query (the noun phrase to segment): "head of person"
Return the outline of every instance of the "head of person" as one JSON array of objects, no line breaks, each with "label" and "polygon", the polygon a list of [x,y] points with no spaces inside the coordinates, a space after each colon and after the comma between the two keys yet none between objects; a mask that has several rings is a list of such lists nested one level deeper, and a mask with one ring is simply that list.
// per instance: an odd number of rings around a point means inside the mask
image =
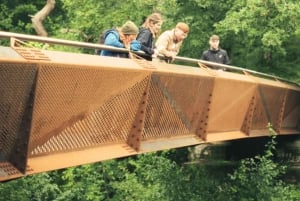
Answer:
[{"label": "head of person", "polygon": [[138,27],[131,21],[128,21],[124,23],[120,29],[120,37],[122,41],[126,44],[130,44],[133,40],[135,40],[137,35],[139,31]]},{"label": "head of person", "polygon": [[161,27],[163,23],[163,21],[162,17],[160,13],[153,13],[147,17],[143,25],[141,26],[145,28],[149,28],[155,37],[156,36],[159,34]]},{"label": "head of person", "polygon": [[185,39],[188,35],[189,31],[189,27],[186,23],[180,22],[176,25],[174,32],[176,40],[179,42]]},{"label": "head of person", "polygon": [[209,42],[210,48],[210,49],[214,50],[218,50],[219,48],[219,36],[217,35],[212,35],[210,38]]}]

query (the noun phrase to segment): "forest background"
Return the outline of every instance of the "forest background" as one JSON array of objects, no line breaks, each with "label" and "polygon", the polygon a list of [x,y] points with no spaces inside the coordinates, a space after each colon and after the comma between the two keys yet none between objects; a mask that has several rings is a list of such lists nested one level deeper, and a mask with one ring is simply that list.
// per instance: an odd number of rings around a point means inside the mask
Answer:
[{"label": "forest background", "polygon": [[[222,48],[227,50],[233,65],[274,75],[299,83],[300,79],[300,2],[296,0],[188,0],[133,0],[113,1],[83,0],[79,1],[69,0],[1,0],[0,9],[0,30],[19,33],[37,35],[32,23],[32,17],[45,6],[47,2],[55,3],[55,7],[43,21],[43,25],[49,37],[95,43],[103,30],[121,25],[128,20],[134,21],[137,25],[141,25],[147,15],[155,11],[161,12],[164,18],[162,31],[173,28],[180,21],[186,22],[191,28],[189,36],[185,40],[179,55],[186,57],[199,59],[203,51],[208,48],[209,35],[216,34],[220,35]],[[35,175],[14,181],[0,184],[1,200],[151,200],[245,200],[300,200],[299,186],[286,183],[280,179],[284,168],[272,160],[275,142],[271,140],[264,154],[248,159],[242,160],[238,167],[228,175],[221,171],[217,171],[218,167],[210,168],[190,164],[189,149],[179,149],[127,158]],[[93,53],[85,49],[65,47],[54,47],[58,50]],[[0,44],[6,44],[4,40]]]}]

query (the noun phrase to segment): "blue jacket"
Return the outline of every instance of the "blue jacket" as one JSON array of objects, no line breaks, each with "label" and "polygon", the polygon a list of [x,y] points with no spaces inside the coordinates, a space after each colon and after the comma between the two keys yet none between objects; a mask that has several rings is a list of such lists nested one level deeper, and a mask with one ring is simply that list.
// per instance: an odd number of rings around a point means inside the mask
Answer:
[{"label": "blue jacket", "polygon": [[[105,35],[104,45],[106,45],[121,48],[125,48],[125,46],[124,45],[120,39],[120,37],[119,33],[115,30],[109,30]],[[106,50],[102,50],[100,55],[102,56],[106,56],[119,57],[127,58],[130,56],[126,53],[123,53],[110,51]],[[131,50],[138,51],[141,49],[141,44],[139,41],[135,40],[131,42],[130,46]]]}]

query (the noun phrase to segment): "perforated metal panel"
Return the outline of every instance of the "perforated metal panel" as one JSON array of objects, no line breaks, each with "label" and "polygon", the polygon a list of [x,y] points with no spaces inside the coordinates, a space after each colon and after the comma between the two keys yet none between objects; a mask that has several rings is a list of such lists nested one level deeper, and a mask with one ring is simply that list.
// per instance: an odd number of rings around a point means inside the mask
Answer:
[{"label": "perforated metal panel", "polygon": [[[27,152],[31,121],[31,112],[33,103],[31,99],[31,94],[34,93],[35,81],[37,70],[36,65],[20,63],[4,63],[0,63],[0,163],[5,162],[5,167],[9,166],[6,164],[11,164],[15,167],[13,171],[14,172],[18,170],[24,173],[26,165]],[[4,168],[2,172],[12,171],[12,168]]]},{"label": "perforated metal panel", "polygon": [[139,100],[143,93],[148,77],[149,73],[145,72],[127,71],[117,71],[98,68],[92,68],[85,66],[79,66],[75,67],[60,65],[41,66],[39,72],[39,80],[37,87],[31,139],[30,150],[32,155],[47,154],[62,151],[70,151],[94,146],[102,144],[126,141],[130,129],[138,106]]},{"label": "perforated metal panel", "polygon": [[0,181],[16,178],[25,175],[137,154],[145,152],[192,145],[207,142],[268,135],[266,127],[270,121],[279,134],[300,134],[300,87],[246,75],[157,63],[145,61],[48,51],[41,51],[43,59],[28,57],[19,58],[14,55],[11,59],[1,58],[0,69]]},{"label": "perforated metal panel", "polygon": [[150,96],[146,114],[145,132],[142,139],[149,139],[163,137],[173,137],[191,134],[191,133],[195,133],[200,123],[207,120],[202,116],[206,116],[208,101],[213,88],[213,77],[203,77],[179,75],[161,74],[154,74],[151,81]]}]

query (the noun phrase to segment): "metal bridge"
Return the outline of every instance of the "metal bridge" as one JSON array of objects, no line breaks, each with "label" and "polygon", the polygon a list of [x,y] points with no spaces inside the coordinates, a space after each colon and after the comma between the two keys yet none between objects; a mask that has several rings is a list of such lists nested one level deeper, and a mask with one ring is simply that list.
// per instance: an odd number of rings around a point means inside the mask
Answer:
[{"label": "metal bridge", "polygon": [[[229,71],[218,71],[207,68],[152,62],[139,59],[124,59],[85,54],[44,50],[15,45],[23,41],[33,41],[94,49],[98,48],[122,51],[126,50],[100,45],[3,32],[0,32],[0,38],[11,39],[11,47],[0,47],[0,182],[32,174],[148,152],[192,145],[208,142],[263,136],[270,134],[266,126],[270,123],[279,135],[300,134],[300,88],[299,84],[273,76],[237,67],[220,65]],[[209,65],[213,63],[176,56],[176,60]]]}]

